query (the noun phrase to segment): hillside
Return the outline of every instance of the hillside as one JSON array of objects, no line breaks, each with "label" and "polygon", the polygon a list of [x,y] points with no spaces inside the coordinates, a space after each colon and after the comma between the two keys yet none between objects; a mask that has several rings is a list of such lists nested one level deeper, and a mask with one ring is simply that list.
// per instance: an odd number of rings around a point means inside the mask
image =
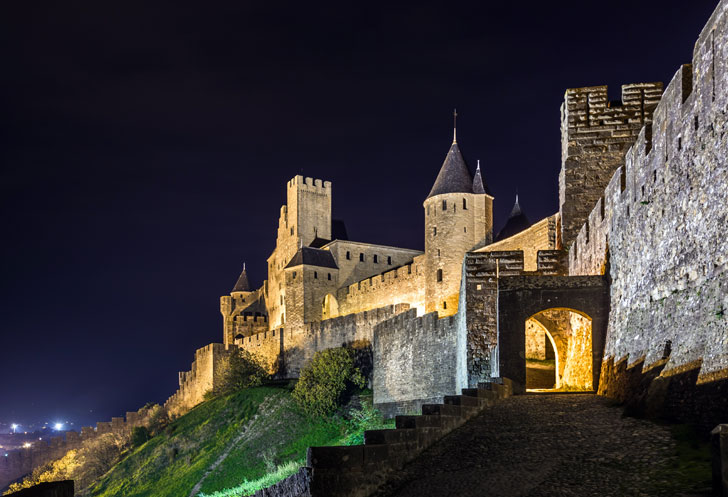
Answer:
[{"label": "hillside", "polygon": [[[202,493],[208,495],[268,476],[264,482],[266,486],[294,471],[303,459],[307,446],[357,443],[364,428],[374,427],[377,422],[371,420],[371,411],[366,408],[352,411],[355,421],[347,421],[338,416],[325,419],[313,420],[305,416],[295,404],[287,388],[257,387],[205,402],[170,424],[162,433],[133,450],[93,485],[78,495],[89,497],[152,497],[179,497]],[[242,495],[224,491],[223,495]]]}]

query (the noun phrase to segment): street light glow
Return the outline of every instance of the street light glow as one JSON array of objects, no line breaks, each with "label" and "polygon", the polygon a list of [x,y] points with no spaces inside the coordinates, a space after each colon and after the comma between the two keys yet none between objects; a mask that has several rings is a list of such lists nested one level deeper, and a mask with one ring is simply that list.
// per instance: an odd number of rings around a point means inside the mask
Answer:
[{"label": "street light glow", "polygon": [[63,427],[63,423],[62,423],[58,422],[60,423],[55,423],[54,428],[56,431],[60,431]]},{"label": "street light glow", "polygon": [[13,433],[15,433],[19,425],[14,423],[11,426],[11,427],[13,431]]}]

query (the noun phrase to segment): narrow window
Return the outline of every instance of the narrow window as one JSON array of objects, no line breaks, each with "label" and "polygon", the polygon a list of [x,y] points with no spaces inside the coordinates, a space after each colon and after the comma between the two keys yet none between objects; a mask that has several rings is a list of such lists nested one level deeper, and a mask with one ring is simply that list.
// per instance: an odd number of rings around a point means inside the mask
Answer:
[{"label": "narrow window", "polygon": [[443,305],[443,309],[446,310],[447,308],[447,304],[444,300]]},{"label": "narrow window", "polygon": [[699,117],[696,115],[694,119],[694,126],[695,130],[698,130],[699,126]]},{"label": "narrow window", "polygon": [[294,279],[296,278],[296,274],[295,270],[292,274],[292,278]]},{"label": "narrow window", "polygon": [[467,210],[467,202],[465,198],[463,198],[463,210]]},{"label": "narrow window", "polygon": [[314,271],[314,279],[317,279],[318,278],[317,271]]},{"label": "narrow window", "polygon": [[436,236],[437,234],[437,228],[435,227],[433,227],[433,236]]},{"label": "narrow window", "polygon": [[350,251],[347,251],[346,254],[346,259],[349,260],[351,259],[351,255]]},{"label": "narrow window", "polygon": [[374,263],[378,263],[378,257],[375,253],[375,255],[373,255],[373,261]]},{"label": "narrow window", "polygon": [[387,263],[388,265],[392,265],[392,260],[391,256],[388,256],[387,259]]},{"label": "narrow window", "polygon": [[280,299],[280,303],[282,306],[283,302],[283,297],[281,294]]},{"label": "narrow window", "polygon": [[329,281],[333,278],[331,278],[331,273],[328,273],[328,279]]},{"label": "narrow window", "polygon": [[437,249],[437,254],[439,258],[441,254],[441,250],[439,249]]},{"label": "narrow window", "polygon": [[443,273],[442,269],[438,269],[436,274],[436,278],[437,282],[441,282],[442,281]]},{"label": "narrow window", "polygon": [[467,227],[464,227],[464,233],[467,233]]},{"label": "narrow window", "polygon": [[678,137],[678,150],[682,150],[682,142],[681,137]]},{"label": "narrow window", "polygon": [[359,257],[359,261],[362,262],[366,261],[365,260],[365,257],[363,253],[360,253]]},{"label": "narrow window", "polygon": [[445,211],[447,210],[447,204],[446,200],[443,200],[442,203],[442,210]]},{"label": "narrow window", "polygon": [[294,233],[294,229],[292,226],[290,229],[290,235],[293,235]]}]

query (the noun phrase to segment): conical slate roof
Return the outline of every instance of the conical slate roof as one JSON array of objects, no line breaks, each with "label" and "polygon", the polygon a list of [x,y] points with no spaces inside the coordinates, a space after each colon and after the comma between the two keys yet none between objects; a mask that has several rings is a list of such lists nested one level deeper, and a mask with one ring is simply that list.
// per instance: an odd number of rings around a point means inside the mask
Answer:
[{"label": "conical slate roof", "polygon": [[455,140],[453,142],[433,186],[427,198],[442,194],[451,193],[473,193],[473,182],[468,168]]},{"label": "conical slate roof", "polygon": [[481,175],[479,159],[478,161],[476,171],[473,180],[473,193],[478,194],[486,194],[491,195],[487,185],[483,180]]},{"label": "conical slate roof", "polygon": [[234,287],[230,293],[239,292],[250,292],[250,287],[246,269],[244,263],[243,269]]},{"label": "conical slate roof", "polygon": [[508,219],[506,223],[494,239],[495,242],[508,238],[530,227],[531,223],[528,218],[522,210],[519,203],[518,195],[516,193],[516,200]]}]

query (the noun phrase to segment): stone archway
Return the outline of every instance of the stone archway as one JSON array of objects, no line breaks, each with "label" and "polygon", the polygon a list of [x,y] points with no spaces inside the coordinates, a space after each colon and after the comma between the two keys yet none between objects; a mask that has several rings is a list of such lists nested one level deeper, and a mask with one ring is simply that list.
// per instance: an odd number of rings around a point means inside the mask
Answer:
[{"label": "stone archway", "polygon": [[[519,393],[524,392],[526,387],[526,349],[524,323],[533,316],[550,309],[564,309],[576,316],[574,326],[583,326],[587,318],[591,324],[589,350],[585,350],[586,358],[580,358],[590,364],[592,382],[584,381],[583,386],[590,384],[591,389],[597,389],[605,341],[609,310],[609,286],[603,276],[507,276],[498,279],[498,365],[497,376],[506,377],[514,381],[514,390]],[[587,347],[582,343],[582,348]]]},{"label": "stone archway", "polygon": [[[543,310],[527,319],[525,323],[526,335],[526,365],[527,369],[526,382],[526,389],[541,389],[560,388],[572,391],[576,390],[589,391],[594,389],[592,350],[592,318],[586,314],[574,309],[556,307]],[[553,350],[555,354],[552,362],[541,352],[541,342],[550,342],[551,347],[545,347],[546,351]],[[548,372],[554,379],[552,387],[546,385]]]}]

